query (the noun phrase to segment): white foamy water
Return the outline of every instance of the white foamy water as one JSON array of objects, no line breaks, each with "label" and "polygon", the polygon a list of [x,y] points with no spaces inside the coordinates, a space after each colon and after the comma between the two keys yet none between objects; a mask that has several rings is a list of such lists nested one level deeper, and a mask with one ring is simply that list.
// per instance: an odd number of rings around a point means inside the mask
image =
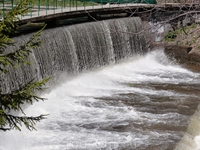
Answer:
[{"label": "white foamy water", "polygon": [[[1,132],[0,137],[0,150],[83,150],[90,150],[103,149],[107,150],[120,149],[140,149],[137,147],[150,145],[155,141],[159,144],[166,141],[170,142],[171,138],[177,136],[175,132],[150,129],[149,126],[153,126],[158,124],[175,125],[179,125],[187,117],[176,112],[160,113],[152,113],[138,110],[135,106],[126,104],[133,101],[141,101],[146,102],[151,101],[152,96],[165,97],[186,98],[192,96],[185,93],[174,92],[173,90],[156,89],[145,85],[152,84],[174,84],[172,85],[183,84],[191,85],[195,84],[200,85],[200,75],[189,71],[181,67],[170,62],[163,53],[162,51],[156,51],[150,53],[143,57],[132,58],[128,61],[115,65],[107,67],[98,71],[90,72],[80,75],[69,80],[66,78],[65,82],[48,93],[42,96],[48,99],[47,101],[36,103],[32,106],[28,107],[25,111],[27,115],[51,114],[46,119],[37,124],[37,131],[30,132],[25,129],[21,132],[17,131]],[[129,95],[138,96],[132,99],[128,98]],[[198,137],[193,141],[199,141]]]}]

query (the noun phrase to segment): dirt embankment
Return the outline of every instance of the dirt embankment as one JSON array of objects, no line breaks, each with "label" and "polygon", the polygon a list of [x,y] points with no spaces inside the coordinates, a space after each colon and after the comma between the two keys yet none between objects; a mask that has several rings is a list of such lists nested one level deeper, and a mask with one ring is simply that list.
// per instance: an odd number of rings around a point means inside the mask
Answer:
[{"label": "dirt embankment", "polygon": [[177,29],[176,31],[172,31],[167,38],[165,36],[165,41],[161,43],[163,44],[165,48],[165,53],[171,57],[174,58],[180,63],[186,66],[194,67],[198,69],[200,72],[200,25],[198,24],[194,24],[189,26]]}]

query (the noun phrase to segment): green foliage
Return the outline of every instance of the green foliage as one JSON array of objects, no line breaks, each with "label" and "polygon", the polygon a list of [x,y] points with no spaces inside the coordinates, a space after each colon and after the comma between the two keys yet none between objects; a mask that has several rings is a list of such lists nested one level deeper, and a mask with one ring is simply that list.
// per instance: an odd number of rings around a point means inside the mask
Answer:
[{"label": "green foliage", "polygon": [[164,38],[165,40],[166,41],[174,41],[176,39],[177,35],[175,31],[169,30],[168,34],[167,35],[166,34]]},{"label": "green foliage", "polygon": [[182,41],[177,43],[180,45],[184,45],[184,42]]},{"label": "green foliage", "polygon": [[193,23],[191,26],[191,28],[196,28],[197,27],[197,23]]},{"label": "green foliage", "polygon": [[[189,26],[183,26],[179,28],[174,31],[173,30],[169,30],[168,34],[165,35],[164,40],[166,41],[170,41],[171,42],[175,40],[179,35],[183,34],[188,35],[189,30],[197,27],[197,24],[193,24]],[[193,43],[195,43],[195,40],[197,40],[193,38]]]},{"label": "green foliage", "polygon": [[[34,126],[36,123],[45,118],[45,115],[36,116],[34,117],[26,116],[22,109],[22,105],[27,104],[33,104],[34,101],[39,101],[45,99],[40,97],[35,94],[38,91],[44,91],[44,85],[50,78],[46,78],[41,81],[31,81],[24,86],[21,86],[18,90],[12,91],[9,93],[0,93],[0,130],[4,130],[4,131],[12,129],[16,129],[21,130],[21,126],[24,125],[27,129],[31,130],[35,129]],[[15,22],[20,19],[17,17],[20,15],[25,15],[28,11],[28,7],[31,0],[23,0],[17,4],[15,8],[7,13],[5,17],[0,24],[0,72],[5,74],[8,70],[8,67],[14,67],[18,64],[24,63],[25,64],[29,63],[26,59],[35,47],[40,46],[41,42],[40,38],[39,38],[41,34],[41,30],[31,36],[31,37],[27,42],[20,46],[16,51],[8,52],[7,49],[8,46],[18,44],[9,36],[16,32],[16,28],[17,26]],[[11,114],[12,111],[22,112],[23,115],[21,116]]]},{"label": "green foliage", "polygon": [[178,34],[182,34],[183,30],[183,28],[178,28],[177,31]]}]

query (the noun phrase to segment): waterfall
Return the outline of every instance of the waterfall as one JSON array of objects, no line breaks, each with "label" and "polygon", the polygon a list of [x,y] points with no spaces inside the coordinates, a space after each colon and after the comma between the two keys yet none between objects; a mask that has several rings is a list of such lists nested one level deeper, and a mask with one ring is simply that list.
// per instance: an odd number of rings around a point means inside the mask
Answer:
[{"label": "waterfall", "polygon": [[[42,114],[50,114],[47,119],[40,122],[36,125],[37,131],[30,132],[24,129],[20,132],[14,130],[7,132],[1,132],[0,137],[0,150],[47,150],[51,149],[60,150],[95,150],[99,149],[114,150],[130,150],[153,149],[200,150],[200,106],[198,106],[200,98],[200,74],[188,70],[169,60],[161,49],[153,51],[143,56],[136,56],[147,53],[147,47],[141,19],[136,17],[113,20],[109,20],[98,22],[67,26],[44,30],[41,37],[42,41],[41,47],[33,50],[28,59],[31,65],[23,64],[17,68],[9,68],[9,72],[1,75],[2,92],[8,92],[34,79],[41,79],[48,76],[55,76],[65,73],[68,75],[75,75],[79,73],[104,66],[109,65],[100,70],[84,73],[72,79],[68,79],[66,75],[63,78],[63,84],[49,92],[41,95],[49,100],[42,102],[42,101],[30,106],[25,109],[25,114],[36,116]],[[29,39],[31,35],[29,34],[14,38],[18,45],[8,48],[7,51],[12,51]],[[124,60],[126,60],[116,65],[110,65]]]},{"label": "waterfall", "polygon": [[[40,48],[33,49],[33,52],[28,59],[31,63],[31,65],[22,65],[17,69],[10,69],[9,73],[2,75],[2,92],[8,92],[11,90],[16,89],[20,86],[34,79],[41,79],[48,76],[55,76],[63,72],[70,74],[78,73],[83,71],[88,70],[115,63],[125,58],[130,57],[137,54],[143,54],[147,52],[145,37],[142,33],[138,34],[142,29],[142,20],[138,17],[133,17],[131,18],[115,19],[98,22],[80,24],[78,25],[58,27],[58,28],[44,30],[42,34],[41,38],[43,42]],[[23,35],[14,39],[19,45],[25,42],[30,36],[30,34],[26,35]],[[9,46],[8,50],[12,50],[14,48]]]}]

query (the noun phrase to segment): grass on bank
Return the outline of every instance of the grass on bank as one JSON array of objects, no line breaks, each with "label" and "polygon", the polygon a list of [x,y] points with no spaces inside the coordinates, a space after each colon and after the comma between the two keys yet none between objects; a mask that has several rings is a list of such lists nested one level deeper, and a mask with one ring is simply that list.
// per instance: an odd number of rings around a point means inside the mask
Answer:
[{"label": "grass on bank", "polygon": [[199,50],[200,50],[200,23],[193,23],[193,24],[179,28],[175,30],[169,30],[168,34],[165,35],[164,40],[166,42],[171,42],[175,43],[179,45],[183,45],[195,47]]}]

